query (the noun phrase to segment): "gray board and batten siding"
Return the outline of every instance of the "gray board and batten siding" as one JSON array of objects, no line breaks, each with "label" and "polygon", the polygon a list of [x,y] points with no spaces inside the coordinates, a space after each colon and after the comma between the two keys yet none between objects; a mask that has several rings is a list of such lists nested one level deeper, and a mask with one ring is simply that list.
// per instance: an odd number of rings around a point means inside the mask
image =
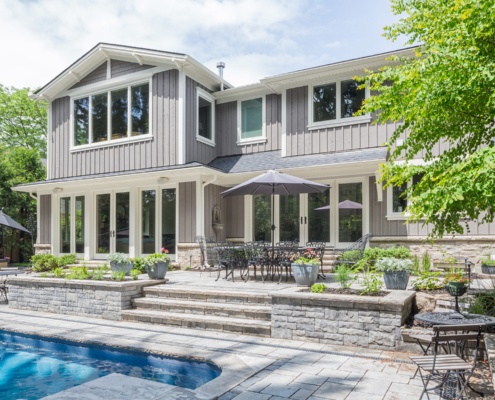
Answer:
[{"label": "gray board and batten siding", "polygon": [[145,141],[121,143],[105,147],[96,147],[78,151],[70,151],[71,131],[70,122],[71,102],[68,96],[56,99],[52,104],[52,130],[50,139],[52,143],[51,151],[57,157],[51,157],[49,161],[50,178],[55,179],[118,172],[173,165],[177,165],[177,138],[178,134],[177,125],[178,95],[178,70],[170,70],[153,75],[152,83],[152,109],[151,113],[153,138]]},{"label": "gray board and batten siding", "polygon": [[[406,224],[405,219],[393,220],[387,218],[387,209],[388,199],[386,189],[383,193],[381,203],[377,198],[376,177],[369,177],[370,203],[370,232],[376,237],[424,237],[431,233],[432,228],[431,225],[425,225],[421,222],[411,222]],[[480,224],[476,221],[469,221],[468,223],[470,236],[482,236],[495,234],[495,222]]]},{"label": "gray board and batten siding", "polygon": [[51,199],[51,195],[39,195],[39,208],[40,218],[39,235],[35,241],[39,244],[51,244],[51,220],[52,214]]},{"label": "gray board and batten siding", "polygon": [[179,191],[179,207],[178,220],[179,243],[194,243],[194,237],[197,235],[196,230],[196,182],[186,182],[184,183],[179,183],[178,193]]}]

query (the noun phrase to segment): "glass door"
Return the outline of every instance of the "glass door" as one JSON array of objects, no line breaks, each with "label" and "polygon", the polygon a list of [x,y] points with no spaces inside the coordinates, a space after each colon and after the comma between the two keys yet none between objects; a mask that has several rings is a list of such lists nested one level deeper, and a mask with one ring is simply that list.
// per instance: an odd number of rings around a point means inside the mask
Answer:
[{"label": "glass door", "polygon": [[339,244],[346,245],[350,245],[351,244],[363,236],[363,186],[362,182],[355,182],[351,183],[338,183],[337,191],[338,195],[338,238]]},{"label": "glass door", "polygon": [[286,241],[300,241],[300,195],[280,195],[279,198],[279,241],[283,242]]},{"label": "glass door", "polygon": [[330,188],[324,192],[300,195],[301,199],[300,214],[300,222],[301,226],[300,243],[304,244],[308,242],[325,242],[328,246],[332,245],[332,238],[330,226],[331,216],[332,212],[330,204]]},{"label": "glass door", "polygon": [[80,256],[84,255],[85,249],[85,211],[85,196],[72,196],[64,196],[59,198],[59,246],[58,250],[59,254],[64,254],[75,253]]},{"label": "glass door", "polygon": [[128,192],[113,192],[109,193],[96,194],[96,245],[95,258],[104,258],[110,253],[116,252],[129,253],[129,232],[130,210],[130,196]]}]

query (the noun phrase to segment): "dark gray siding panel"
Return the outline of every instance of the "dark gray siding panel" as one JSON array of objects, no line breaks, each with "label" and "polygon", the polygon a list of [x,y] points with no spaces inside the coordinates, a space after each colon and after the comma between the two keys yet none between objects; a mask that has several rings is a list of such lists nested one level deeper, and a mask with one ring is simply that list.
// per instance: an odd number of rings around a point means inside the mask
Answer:
[{"label": "dark gray siding panel", "polygon": [[221,211],[221,223],[225,225],[227,221],[226,200],[221,197],[220,192],[227,190],[227,188],[211,184],[205,187],[204,200],[204,220],[204,229],[206,237],[210,237],[217,240],[224,240],[226,234],[225,229],[219,232],[217,237],[212,227],[213,217],[213,208],[218,205]]},{"label": "dark gray siding panel", "polygon": [[196,235],[196,183],[194,182],[179,183],[179,243],[192,243],[195,235]]},{"label": "dark gray siding panel", "polygon": [[330,128],[314,129],[310,131],[307,127],[309,122],[308,109],[308,87],[305,86],[287,90],[286,142],[287,156],[294,156],[320,153],[345,151],[383,146],[388,141],[398,125],[397,123],[392,123],[381,125],[374,125],[367,123],[338,126]]},{"label": "dark gray siding panel", "polygon": [[72,86],[71,89],[88,85],[94,83],[106,80],[107,78],[107,61],[105,61],[99,66],[87,75],[79,82]]},{"label": "dark gray siding panel", "polygon": [[51,218],[52,214],[51,203],[51,195],[40,195],[39,199],[40,211],[40,219],[39,236],[37,239],[37,243],[42,244],[51,244]]},{"label": "dark gray siding panel", "polygon": [[[216,130],[217,136],[222,138],[219,155],[246,154],[266,151],[279,150],[281,147],[281,115],[282,103],[280,95],[272,94],[266,96],[265,120],[266,136],[266,143],[262,143],[248,144],[240,146],[237,145],[237,102],[232,102],[221,104],[216,107]],[[219,145],[217,139],[217,146]]]},{"label": "dark gray siding panel", "polygon": [[148,65],[139,65],[141,64],[117,60],[111,60],[111,77],[113,78],[132,73],[137,72],[148,69],[154,66]]},{"label": "dark gray siding panel", "polygon": [[198,86],[205,90],[206,88],[190,78],[186,77],[185,111],[186,115],[185,124],[185,133],[186,137],[185,146],[186,155],[185,157],[187,162],[197,161],[206,164],[212,161],[217,155],[217,146],[219,146],[220,137],[216,137],[216,146],[214,147],[198,141],[196,140],[197,122],[197,102],[196,89]]},{"label": "dark gray siding panel", "polygon": [[152,99],[151,110],[153,139],[141,142],[122,143],[107,147],[94,148],[83,151],[70,152],[70,98],[66,97],[54,100],[52,107],[52,155],[49,164],[52,179],[115,172],[121,172],[138,169],[175,165],[177,161],[177,120],[176,116],[178,100],[178,70],[171,70],[153,75],[152,88]]},{"label": "dark gray siding panel", "polygon": [[233,238],[244,238],[244,196],[236,196],[234,197],[230,197],[226,199],[226,211],[227,216],[226,225],[225,231],[226,237]]}]

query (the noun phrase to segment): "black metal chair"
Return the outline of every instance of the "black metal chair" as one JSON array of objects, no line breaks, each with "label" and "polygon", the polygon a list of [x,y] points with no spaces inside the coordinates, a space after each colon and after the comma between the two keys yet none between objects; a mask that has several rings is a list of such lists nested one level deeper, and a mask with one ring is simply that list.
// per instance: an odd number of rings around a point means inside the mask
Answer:
[{"label": "black metal chair", "polygon": [[[483,337],[482,330],[484,325],[444,325],[433,327],[434,334],[431,340],[431,346],[433,346],[433,355],[426,355],[415,357],[410,357],[417,367],[415,375],[419,372],[424,388],[420,398],[426,393],[428,399],[430,399],[428,392],[439,391],[440,398],[458,399],[462,399],[464,393],[476,366],[479,351],[482,350],[481,344]],[[472,361],[468,362],[465,356],[465,352],[470,342],[474,342],[474,357]],[[449,349],[449,354],[440,354],[440,347]],[[437,383],[434,386],[428,387],[431,382]],[[460,331],[464,333],[456,333]]]},{"label": "black metal chair", "polygon": [[279,271],[279,279],[278,283],[281,283],[283,273],[285,268],[286,279],[284,280],[287,282],[290,275],[292,278],[291,268],[291,264],[298,250],[299,244],[297,241],[289,241],[287,242],[281,242],[277,244],[275,248],[276,254],[276,262],[278,265]]},{"label": "black metal chair", "polygon": [[359,239],[350,246],[346,248],[336,249],[332,249],[331,252],[339,256],[346,252],[352,251],[356,251],[356,257],[351,260],[337,260],[337,264],[346,264],[352,266],[360,259],[362,258],[368,242],[373,236],[370,232]]}]

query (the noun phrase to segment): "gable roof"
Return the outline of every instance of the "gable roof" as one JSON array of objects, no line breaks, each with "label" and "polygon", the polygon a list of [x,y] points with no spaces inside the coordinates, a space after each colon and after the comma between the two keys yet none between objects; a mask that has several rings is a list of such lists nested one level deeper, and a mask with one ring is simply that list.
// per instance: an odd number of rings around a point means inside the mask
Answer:
[{"label": "gable roof", "polygon": [[141,65],[149,65],[170,67],[181,70],[185,70],[188,75],[197,80],[202,84],[209,87],[213,90],[217,90],[223,82],[224,87],[233,87],[227,82],[215,73],[188,55],[187,54],[170,52],[136,47],[105,43],[99,43],[78,59],[54,78],[42,87],[34,92],[31,97],[34,99],[43,99],[50,100],[55,98],[60,93],[71,87],[99,66],[105,61],[111,59],[137,63]]}]

